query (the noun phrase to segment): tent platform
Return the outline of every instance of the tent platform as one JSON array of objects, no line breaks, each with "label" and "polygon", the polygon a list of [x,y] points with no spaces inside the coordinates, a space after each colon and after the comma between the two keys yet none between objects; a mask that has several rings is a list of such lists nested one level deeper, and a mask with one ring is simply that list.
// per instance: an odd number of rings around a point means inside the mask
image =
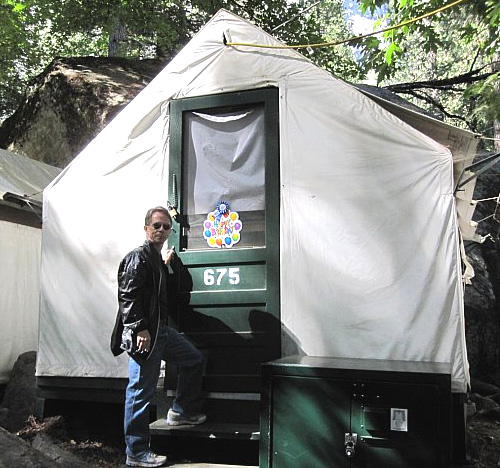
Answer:
[{"label": "tent platform", "polygon": [[166,419],[162,418],[150,424],[150,431],[152,435],[163,435],[185,437],[185,436],[205,438],[216,439],[251,440],[260,440],[259,424],[245,424],[240,424],[208,421],[203,424],[195,426],[171,426],[166,424]]}]

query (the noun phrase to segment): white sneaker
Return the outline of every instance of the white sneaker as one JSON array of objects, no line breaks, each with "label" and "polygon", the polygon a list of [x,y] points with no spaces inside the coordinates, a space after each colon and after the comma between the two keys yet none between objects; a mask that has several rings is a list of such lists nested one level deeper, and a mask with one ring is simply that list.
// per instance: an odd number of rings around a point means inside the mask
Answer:
[{"label": "white sneaker", "polygon": [[189,425],[197,425],[201,424],[205,422],[207,418],[205,414],[195,414],[190,416],[186,416],[171,409],[169,409],[167,416],[167,424],[172,426]]},{"label": "white sneaker", "polygon": [[163,465],[167,461],[167,457],[162,455],[158,455],[152,452],[148,452],[146,455],[139,457],[135,457],[127,455],[126,466],[146,467],[159,467]]}]

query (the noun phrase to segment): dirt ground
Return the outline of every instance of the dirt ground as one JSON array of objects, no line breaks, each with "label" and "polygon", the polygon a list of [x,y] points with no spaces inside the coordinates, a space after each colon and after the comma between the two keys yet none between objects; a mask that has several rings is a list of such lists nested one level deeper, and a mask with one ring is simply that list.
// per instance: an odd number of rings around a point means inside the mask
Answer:
[{"label": "dirt ground", "polygon": [[500,465],[500,409],[496,409],[484,410],[474,416],[468,426],[468,455],[470,458],[470,468],[498,468]]},{"label": "dirt ground", "polygon": [[[71,468],[121,468],[125,466],[125,447],[123,437],[123,404],[80,402],[68,401],[59,403],[47,412],[48,416],[41,422],[33,416],[28,416],[24,427],[16,433],[19,437],[47,455],[52,452],[52,459],[59,457],[58,451],[70,454],[75,457],[75,463],[66,464]],[[492,385],[475,383],[475,387],[480,393],[471,393],[468,408],[469,414],[467,428],[467,463],[453,467],[482,468],[499,468],[500,461],[500,387]],[[227,441],[216,439],[158,437],[152,439],[152,448],[159,453],[167,454],[171,463],[207,463],[252,466],[258,466],[258,441]],[[26,387],[20,386],[16,391],[16,401],[26,394]],[[3,392],[0,387],[0,399]]]},{"label": "dirt ground", "polygon": [[33,444],[36,437],[41,434],[46,435],[51,441],[62,449],[70,452],[82,460],[97,467],[110,468],[122,467],[124,463],[124,450],[123,445],[114,434],[107,420],[101,426],[99,419],[90,425],[88,418],[82,416],[65,416],[59,415],[45,418],[42,422],[31,416],[27,422],[26,427],[16,434],[23,439]]},{"label": "dirt ground", "polygon": [[[91,467],[112,468],[121,468],[125,466],[125,449],[122,426],[123,410],[121,405],[97,403],[80,403],[77,409],[72,402],[67,402],[60,410],[60,414],[48,417],[41,422],[30,416],[25,428],[17,433],[22,439],[32,443],[41,433],[62,449],[70,452]],[[258,443],[254,441],[229,441],[197,438],[189,439],[153,437],[152,448],[159,453],[167,454],[170,463],[206,463],[253,466],[258,466]]]},{"label": "dirt ground", "polygon": [[[25,428],[18,432],[19,437],[31,443],[40,433],[48,436],[52,442],[87,463],[89,467],[114,468],[124,468],[124,444],[122,438],[122,413],[120,408],[115,405],[91,404],[84,404],[79,408],[75,408],[60,415],[49,417],[42,422],[30,417]],[[194,462],[234,464],[258,466],[258,444],[246,442],[237,444],[203,439],[189,440],[153,440],[152,445],[159,453],[167,453],[173,463],[190,463]],[[468,420],[468,460],[466,464],[456,465],[456,467],[479,468],[497,468],[500,464],[500,406],[479,410]]]}]

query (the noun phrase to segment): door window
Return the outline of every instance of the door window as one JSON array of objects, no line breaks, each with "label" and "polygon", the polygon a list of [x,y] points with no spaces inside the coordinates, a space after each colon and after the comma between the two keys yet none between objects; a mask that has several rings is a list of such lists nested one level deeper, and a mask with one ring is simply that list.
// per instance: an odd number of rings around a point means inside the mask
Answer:
[{"label": "door window", "polygon": [[210,245],[207,240],[205,225],[209,214],[215,212],[216,216],[221,211],[220,207],[227,208],[239,221],[234,243],[226,245],[232,247],[261,247],[265,245],[265,123],[264,106],[262,104],[232,108],[185,112],[183,142],[184,153],[183,190],[184,212],[187,217],[186,246],[188,250],[209,249],[218,245]]}]

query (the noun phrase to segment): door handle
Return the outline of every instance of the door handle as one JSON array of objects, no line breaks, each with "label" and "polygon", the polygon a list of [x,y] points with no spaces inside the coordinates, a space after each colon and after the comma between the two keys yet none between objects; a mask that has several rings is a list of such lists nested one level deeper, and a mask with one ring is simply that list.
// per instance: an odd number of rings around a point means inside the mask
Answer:
[{"label": "door handle", "polygon": [[353,458],[355,454],[355,449],[357,442],[358,435],[355,433],[345,433],[345,439],[344,443],[345,447],[345,453],[348,458]]}]

